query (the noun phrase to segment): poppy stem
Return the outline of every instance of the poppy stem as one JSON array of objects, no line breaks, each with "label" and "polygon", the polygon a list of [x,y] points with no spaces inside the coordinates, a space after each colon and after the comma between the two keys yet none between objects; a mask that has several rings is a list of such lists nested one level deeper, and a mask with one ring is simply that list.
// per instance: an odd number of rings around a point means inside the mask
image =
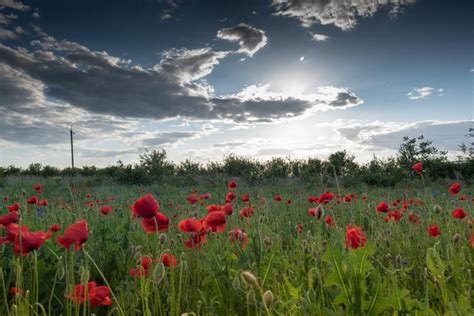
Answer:
[{"label": "poppy stem", "polygon": [[111,287],[107,280],[105,276],[94,260],[85,249],[83,246],[83,251],[84,253],[89,259],[95,267],[101,276],[108,288],[109,288],[111,296],[112,296],[116,303],[119,311],[120,315],[125,316],[125,314]]}]

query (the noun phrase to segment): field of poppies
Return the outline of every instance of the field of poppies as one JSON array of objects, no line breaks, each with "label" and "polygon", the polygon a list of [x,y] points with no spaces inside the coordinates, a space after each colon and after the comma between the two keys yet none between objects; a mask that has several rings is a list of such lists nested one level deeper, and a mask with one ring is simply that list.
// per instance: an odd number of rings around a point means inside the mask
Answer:
[{"label": "field of poppies", "polygon": [[95,185],[82,178],[8,178],[0,191],[3,201],[0,217],[0,315],[331,315],[474,315],[474,223],[473,219],[474,187],[464,182],[451,180],[430,182],[420,163],[411,168],[417,176],[410,185],[391,188],[346,188],[339,185],[308,187],[290,180],[271,184],[251,185],[240,179],[217,179],[212,187],[182,187],[159,184],[149,186]]}]

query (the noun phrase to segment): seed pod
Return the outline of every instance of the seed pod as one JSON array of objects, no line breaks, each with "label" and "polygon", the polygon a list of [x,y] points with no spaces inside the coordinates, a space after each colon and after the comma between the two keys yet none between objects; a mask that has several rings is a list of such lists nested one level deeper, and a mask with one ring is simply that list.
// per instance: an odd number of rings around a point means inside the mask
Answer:
[{"label": "seed pod", "polygon": [[253,286],[257,286],[258,284],[258,282],[256,278],[251,272],[247,271],[243,271],[241,275],[245,282],[250,285]]},{"label": "seed pod", "polygon": [[274,300],[274,296],[272,292],[273,291],[267,290],[263,295],[263,300],[265,304],[267,307],[271,306]]},{"label": "seed pod", "polygon": [[164,234],[160,234],[159,239],[160,244],[164,244],[166,242],[167,238],[168,237]]},{"label": "seed pod", "polygon": [[453,236],[452,240],[455,244],[456,243],[460,240],[461,237],[460,234],[457,233]]}]

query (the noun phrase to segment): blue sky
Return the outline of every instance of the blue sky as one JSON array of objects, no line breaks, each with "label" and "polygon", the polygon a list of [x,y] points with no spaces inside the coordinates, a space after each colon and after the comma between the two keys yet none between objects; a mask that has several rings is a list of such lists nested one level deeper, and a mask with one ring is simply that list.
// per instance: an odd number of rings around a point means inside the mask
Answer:
[{"label": "blue sky", "polygon": [[473,1],[409,0],[343,0],[190,1],[185,0],[97,1],[32,1],[0,0],[0,165],[27,165],[33,161],[65,167],[69,162],[68,126],[74,124],[76,132],[77,164],[108,166],[118,161],[134,162],[144,150],[166,149],[171,160],[180,161],[188,158],[201,161],[218,160],[231,152],[264,160],[274,156],[301,158],[314,156],[323,158],[336,150],[348,149],[360,161],[393,155],[404,136],[424,135],[454,156],[473,120],[474,30]]}]

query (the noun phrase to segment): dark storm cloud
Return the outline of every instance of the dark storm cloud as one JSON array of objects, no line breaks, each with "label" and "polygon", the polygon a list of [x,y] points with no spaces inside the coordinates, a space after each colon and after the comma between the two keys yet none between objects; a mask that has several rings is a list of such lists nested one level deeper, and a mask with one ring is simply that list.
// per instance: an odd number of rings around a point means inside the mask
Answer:
[{"label": "dark storm cloud", "polygon": [[357,105],[361,103],[362,101],[361,99],[352,93],[344,92],[339,92],[337,95],[336,99],[330,102],[329,103],[330,106],[338,107],[343,106]]},{"label": "dark storm cloud", "polygon": [[332,24],[344,30],[352,29],[357,23],[358,18],[362,18],[372,16],[382,7],[386,7],[390,9],[389,15],[393,17],[400,13],[408,5],[415,3],[416,0],[273,0],[272,5],[275,11],[274,15],[288,16],[299,20],[304,27],[309,27],[315,23],[319,23],[323,25]]},{"label": "dark storm cloud", "polygon": [[[210,73],[221,58],[225,57],[228,52],[216,52],[207,48],[191,50],[182,49],[165,52],[160,63],[151,69],[144,69],[138,66],[130,66],[130,61],[117,58],[102,52],[91,51],[82,45],[67,41],[58,41],[48,36],[42,40],[32,42],[33,46],[42,48],[31,53],[22,48],[14,49],[0,44],[0,62],[44,85],[42,91],[47,97],[55,99],[93,113],[126,117],[162,119],[180,117],[185,117],[193,119],[225,119],[238,122],[252,121],[257,122],[267,122],[282,118],[300,115],[320,101],[280,97],[243,99],[237,95],[218,97],[212,95],[212,87],[198,80]],[[0,98],[12,98],[11,93],[7,91]],[[342,106],[341,100],[335,100],[337,106]],[[353,98],[348,98],[349,106]]]},{"label": "dark storm cloud", "polygon": [[218,38],[226,40],[233,42],[237,42],[240,46],[239,52],[245,53],[250,56],[251,56],[267,44],[267,38],[264,31],[243,23],[229,28],[224,28],[218,31],[217,36]]}]

